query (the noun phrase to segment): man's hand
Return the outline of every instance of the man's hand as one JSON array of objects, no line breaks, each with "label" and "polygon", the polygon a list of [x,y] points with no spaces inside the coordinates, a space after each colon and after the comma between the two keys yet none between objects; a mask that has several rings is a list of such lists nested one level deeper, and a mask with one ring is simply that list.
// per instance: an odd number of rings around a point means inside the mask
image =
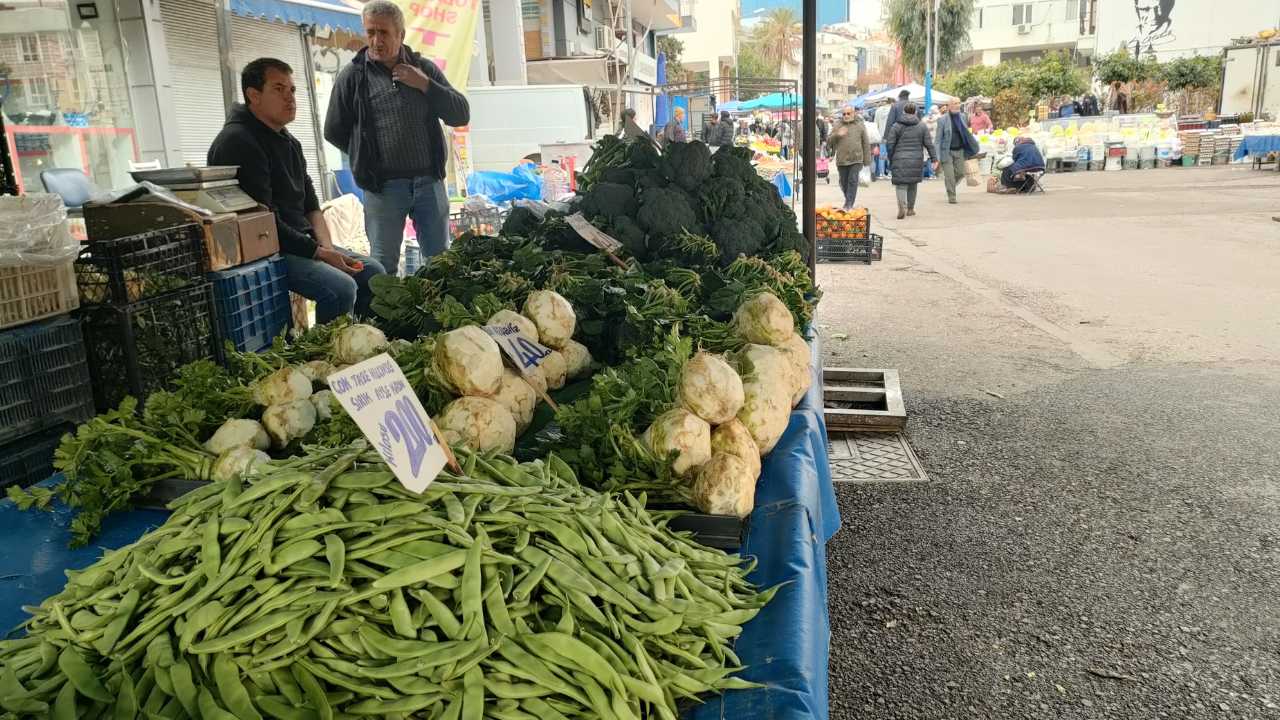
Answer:
[{"label": "man's hand", "polygon": [[350,275],[354,275],[363,270],[363,264],[356,260],[334,249],[325,247],[318,247],[315,254],[314,259],[324,262]]},{"label": "man's hand", "polygon": [[402,63],[395,66],[392,71],[393,79],[398,82],[407,85],[425,93],[430,83],[429,77],[418,67],[407,63]]}]

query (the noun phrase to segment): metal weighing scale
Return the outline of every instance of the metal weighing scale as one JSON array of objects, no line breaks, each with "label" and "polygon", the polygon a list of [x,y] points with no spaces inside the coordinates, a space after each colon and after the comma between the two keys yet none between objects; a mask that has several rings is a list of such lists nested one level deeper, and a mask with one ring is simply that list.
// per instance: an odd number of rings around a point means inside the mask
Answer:
[{"label": "metal weighing scale", "polygon": [[147,181],[163,186],[172,191],[180,200],[217,213],[226,213],[254,209],[258,203],[241,189],[235,176],[239,166],[214,166],[210,167],[189,167],[132,172],[134,179],[140,182]]}]

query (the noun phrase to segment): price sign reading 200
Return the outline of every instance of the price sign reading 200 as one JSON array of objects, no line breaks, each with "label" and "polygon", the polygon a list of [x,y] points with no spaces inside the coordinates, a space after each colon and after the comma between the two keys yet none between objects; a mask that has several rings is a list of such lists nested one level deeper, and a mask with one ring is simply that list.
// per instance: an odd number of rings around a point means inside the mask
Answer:
[{"label": "price sign reading 200", "polygon": [[[388,440],[399,442],[408,456],[411,474],[416,477],[419,473],[430,449],[435,443],[434,437],[423,421],[421,416],[408,397],[400,397],[392,407],[386,410],[383,417],[384,443]],[[383,458],[394,458],[394,453],[388,452],[390,448],[384,448]]]}]

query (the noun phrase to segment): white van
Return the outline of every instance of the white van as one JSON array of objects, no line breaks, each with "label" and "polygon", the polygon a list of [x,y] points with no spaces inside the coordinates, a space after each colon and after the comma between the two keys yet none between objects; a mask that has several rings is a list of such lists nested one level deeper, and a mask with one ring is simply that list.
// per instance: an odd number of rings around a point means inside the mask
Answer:
[{"label": "white van", "polygon": [[470,105],[470,141],[473,168],[478,171],[494,171],[509,172],[523,157],[541,162],[542,146],[559,143],[592,143],[596,136],[596,116],[591,102],[589,89],[582,85],[528,85],[524,86],[485,86],[468,88],[467,94]]}]

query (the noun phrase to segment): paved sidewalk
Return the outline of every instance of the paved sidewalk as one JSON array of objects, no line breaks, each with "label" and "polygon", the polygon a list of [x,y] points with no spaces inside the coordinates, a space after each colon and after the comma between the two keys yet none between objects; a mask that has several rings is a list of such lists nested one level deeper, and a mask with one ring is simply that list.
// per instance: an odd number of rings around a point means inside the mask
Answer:
[{"label": "paved sidewalk", "polygon": [[920,216],[897,222],[887,182],[859,194],[886,238],[886,259],[872,266],[821,265],[817,276],[826,293],[817,315],[831,364],[899,368],[911,416],[908,433],[931,477],[929,484],[838,486],[845,527],[830,546],[832,718],[1280,718],[1280,392],[1280,228],[1271,219],[1280,205],[1277,174],[1228,168],[1047,175],[1045,196],[1009,197],[962,191],[959,206],[948,206],[940,183],[921,186]]}]

